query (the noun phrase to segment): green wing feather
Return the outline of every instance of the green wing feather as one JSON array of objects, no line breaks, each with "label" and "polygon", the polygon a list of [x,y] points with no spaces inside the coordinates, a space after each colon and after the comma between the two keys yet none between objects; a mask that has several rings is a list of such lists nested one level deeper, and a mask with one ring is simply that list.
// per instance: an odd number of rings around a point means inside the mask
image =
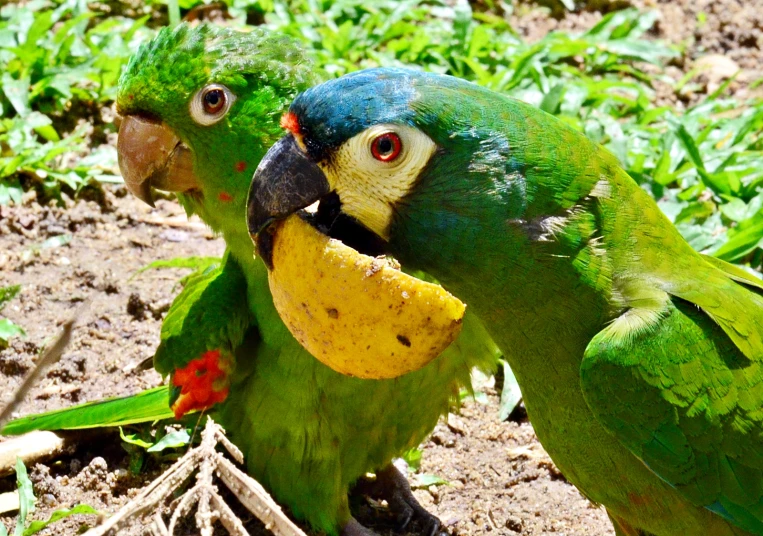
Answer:
[{"label": "green wing feather", "polygon": [[753,534],[763,534],[763,316],[763,299],[760,294],[761,282],[740,269],[708,257],[703,257],[688,271],[670,281],[658,281],[649,290],[654,297],[662,292],[662,299],[651,300],[651,311],[629,310],[593,338],[587,348],[581,368],[581,383],[587,402],[600,422],[653,471],[694,503],[705,507]]},{"label": "green wing feather", "polygon": [[37,430],[66,430],[118,426],[174,418],[168,404],[168,386],[160,386],[134,395],[101,400],[40,414],[23,417],[9,422],[2,430],[2,435],[18,435]]},{"label": "green wing feather", "polygon": [[702,255],[703,260],[724,272],[728,277],[737,282],[741,283],[763,290],[763,280],[760,279],[749,273],[740,267],[717,258],[710,256]]},{"label": "green wing feather", "polygon": [[247,283],[243,271],[231,255],[227,254],[221,266],[201,271],[191,276],[182,291],[175,299],[162,325],[161,341],[154,358],[154,367],[163,375],[183,367],[209,350],[220,349],[231,355],[242,342],[247,331],[254,322],[246,301]]}]

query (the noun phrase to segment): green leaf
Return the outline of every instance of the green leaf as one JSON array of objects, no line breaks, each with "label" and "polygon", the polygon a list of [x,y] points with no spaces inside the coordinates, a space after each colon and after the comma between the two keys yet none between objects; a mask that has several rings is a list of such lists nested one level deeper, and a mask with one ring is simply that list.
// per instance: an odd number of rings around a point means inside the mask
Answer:
[{"label": "green leaf", "polygon": [[125,435],[123,430],[120,425],[120,436],[123,441],[131,445],[134,445],[144,449],[147,449],[152,446],[152,443],[144,441],[137,436],[137,434],[133,434]]},{"label": "green leaf", "polygon": [[747,204],[741,199],[737,198],[733,198],[727,203],[719,207],[724,216],[733,221],[738,222],[742,221],[748,217],[747,212]]},{"label": "green leaf", "polygon": [[545,95],[539,107],[544,111],[551,114],[555,114],[559,111],[560,104],[564,96],[566,88],[564,84],[557,84]]},{"label": "green leaf", "polygon": [[35,499],[32,484],[28,477],[26,468],[22,460],[17,457],[15,469],[16,469],[17,482],[19,497],[19,512],[14,533],[14,536],[23,536],[25,523],[28,515],[34,511],[35,507]]},{"label": "green leaf", "polygon": [[713,214],[716,209],[716,205],[709,201],[702,202],[692,202],[680,211],[673,222],[677,224],[694,220],[701,220],[707,218]]},{"label": "green leaf", "polygon": [[186,430],[183,429],[174,431],[166,435],[153,445],[146,450],[149,452],[160,452],[165,449],[170,448],[178,448],[190,444],[190,436]]},{"label": "green leaf", "polygon": [[763,221],[759,221],[743,230],[736,233],[724,244],[713,253],[714,256],[729,262],[733,262],[743,258],[757,248],[763,238]]},{"label": "green leaf", "polygon": [[511,369],[505,360],[498,360],[502,367],[504,380],[501,394],[499,410],[499,419],[503,421],[507,420],[513,411],[523,398],[517,381]]},{"label": "green leaf", "polygon": [[478,403],[484,405],[488,405],[490,402],[489,398],[486,393],[482,392],[475,392],[473,396],[473,400]]},{"label": "green leaf", "polygon": [[420,466],[422,457],[423,455],[423,451],[417,448],[413,448],[403,453],[402,457],[409,467],[414,470],[418,470]]},{"label": "green leaf", "polygon": [[2,430],[2,435],[19,435],[35,430],[65,430],[119,426],[144,422],[150,422],[167,419],[172,419],[174,415],[169,406],[168,386],[165,385],[146,390],[134,395],[100,400],[39,414],[26,416],[9,422]]},{"label": "green leaf", "polygon": [[222,260],[218,257],[179,257],[167,260],[160,260],[154,261],[147,265],[139,269],[135,272],[134,276],[149,270],[155,269],[176,268],[188,268],[196,270],[205,270],[210,267],[219,264]]},{"label": "green leaf", "polygon": [[29,101],[30,78],[28,76],[18,79],[14,79],[10,72],[5,71],[0,79],[3,91],[11,104],[20,116],[25,116],[31,112]]},{"label": "green leaf", "polygon": [[2,318],[0,321],[0,349],[4,349],[8,345],[8,341],[13,337],[18,336],[25,336],[26,334],[23,329],[8,319]]},{"label": "green leaf", "polygon": [[60,509],[53,512],[47,520],[43,521],[32,521],[23,533],[23,536],[31,536],[38,533],[52,523],[73,515],[83,514],[88,515],[100,515],[100,512],[91,506],[83,504],[79,504],[70,509]]},{"label": "green leaf", "polygon": [[39,247],[41,249],[50,249],[60,247],[66,245],[70,243],[72,239],[72,234],[64,234],[51,237],[42,242]]},{"label": "green leaf", "polygon": [[0,287],[0,312],[6,304],[8,302],[18,295],[21,289],[21,285],[10,285],[12,286]]},{"label": "green leaf", "polygon": [[416,474],[414,480],[411,485],[411,489],[425,489],[431,487],[429,486],[449,485],[448,481],[436,475],[423,473],[425,474]]},{"label": "green leaf", "polygon": [[[23,191],[21,187],[17,184],[10,184],[0,178],[0,205],[7,205],[12,201],[17,204],[21,202]],[[2,164],[0,158],[0,174],[2,171]]]},{"label": "green leaf", "polygon": [[679,124],[676,130],[679,139],[684,146],[690,158],[694,164],[701,172],[705,172],[705,165],[703,161],[694,139],[689,133],[683,124]]}]

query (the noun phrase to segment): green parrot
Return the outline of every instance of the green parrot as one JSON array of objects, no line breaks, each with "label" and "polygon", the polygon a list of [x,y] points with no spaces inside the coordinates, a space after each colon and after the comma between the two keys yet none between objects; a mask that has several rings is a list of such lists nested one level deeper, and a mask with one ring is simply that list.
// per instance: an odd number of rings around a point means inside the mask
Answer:
[{"label": "green parrot", "polygon": [[262,256],[270,263],[275,222],[319,200],[318,214],[343,216],[343,229],[330,228],[329,233],[371,237],[355,240],[355,249],[379,243],[405,267],[429,273],[477,314],[507,359],[517,379],[538,438],[567,479],[594,503],[604,504],[619,536],[679,536],[763,535],[763,283],[740,268],[693,251],[653,201],[621,168],[615,157],[561,121],[529,105],[455,78],[401,69],[376,69],[354,73],[312,88],[296,98],[284,122],[290,131],[271,149],[254,175],[248,203],[248,224]]},{"label": "green parrot", "polygon": [[[81,415],[59,412],[9,425],[4,433],[17,433],[34,428],[69,428],[104,424],[104,419],[124,423],[171,415],[210,408],[244,455],[248,472],[297,517],[324,534],[373,535],[350,515],[348,489],[367,472],[376,472],[375,483],[364,486],[368,493],[387,500],[401,527],[416,523],[429,535],[438,531],[440,522],[417,503],[405,478],[390,461],[423,441],[469,382],[472,366],[490,369],[497,363],[497,349],[475,317],[467,315],[460,338],[430,365],[401,379],[365,380],[343,376],[315,360],[292,336],[273,307],[266,266],[254,254],[246,223],[246,199],[253,172],[266,151],[281,135],[280,120],[294,96],[316,80],[312,64],[292,40],[258,29],[245,33],[204,25],[194,28],[183,25],[174,30],[164,29],[134,55],[120,81],[116,106],[122,118],[118,146],[120,164],[128,189],[151,204],[152,187],[176,192],[188,215],[197,214],[226,241],[227,249],[222,265],[192,277],[173,304],[163,324],[161,342],[154,359],[156,370],[170,378],[168,386],[134,397],[87,405]],[[132,416],[133,404],[140,418]]]}]

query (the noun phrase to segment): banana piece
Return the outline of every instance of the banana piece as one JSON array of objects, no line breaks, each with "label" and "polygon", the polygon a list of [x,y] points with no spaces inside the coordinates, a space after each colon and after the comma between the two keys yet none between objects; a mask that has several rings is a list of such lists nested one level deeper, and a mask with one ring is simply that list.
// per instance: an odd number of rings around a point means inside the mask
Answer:
[{"label": "banana piece", "polygon": [[459,334],[466,305],[438,285],[422,281],[400,271],[386,259],[367,256],[319,232],[295,214],[278,224],[273,240],[273,270],[269,272],[269,284],[276,309],[293,335],[309,352],[323,363],[342,374],[369,379],[393,378],[421,368],[440,354]]}]

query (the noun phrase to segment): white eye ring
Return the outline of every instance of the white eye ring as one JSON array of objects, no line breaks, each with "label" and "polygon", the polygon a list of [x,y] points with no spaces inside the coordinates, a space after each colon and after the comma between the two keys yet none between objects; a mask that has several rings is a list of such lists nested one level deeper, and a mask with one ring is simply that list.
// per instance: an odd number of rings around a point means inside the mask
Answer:
[{"label": "white eye ring", "polygon": [[213,125],[222,119],[226,115],[236,98],[227,87],[219,84],[209,84],[198,91],[193,97],[190,102],[189,109],[192,119],[199,124],[205,126]]}]

